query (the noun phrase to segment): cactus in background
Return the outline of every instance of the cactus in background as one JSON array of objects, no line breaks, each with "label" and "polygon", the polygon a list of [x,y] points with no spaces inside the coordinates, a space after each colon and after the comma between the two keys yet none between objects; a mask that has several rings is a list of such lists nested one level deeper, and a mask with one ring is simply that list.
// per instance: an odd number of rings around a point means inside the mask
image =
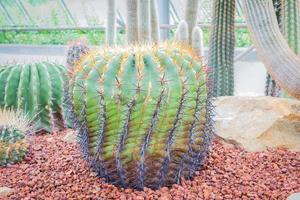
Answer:
[{"label": "cactus in background", "polygon": [[14,111],[10,109],[0,109],[0,166],[4,166],[8,164],[12,164],[17,162],[23,159],[28,150],[29,145],[24,135],[31,133],[32,129],[30,125],[30,120],[20,111]]},{"label": "cactus in background", "polygon": [[67,81],[66,69],[62,66],[44,62],[40,62],[40,63],[12,65],[4,66],[0,71],[0,107],[19,109],[23,110],[32,118],[36,121],[36,128],[50,132],[56,129],[62,130],[61,129],[65,128],[63,109],[64,81]]},{"label": "cactus in background", "polygon": [[176,41],[183,44],[188,44],[189,38],[188,27],[187,23],[183,20],[181,21],[180,21],[177,27],[175,34],[175,41]]},{"label": "cactus in background", "polygon": [[280,19],[281,17],[280,23],[281,31],[286,39],[288,44],[293,51],[298,55],[300,55],[300,26],[299,5],[299,1],[295,0],[281,0],[281,14]]},{"label": "cactus in background", "polygon": [[187,0],[186,4],[185,15],[185,21],[186,21],[188,26],[189,44],[192,45],[192,36],[193,30],[197,23],[197,19],[199,3],[199,0]]},{"label": "cactus in background", "polygon": [[235,36],[234,26],[235,12],[235,0],[230,0],[226,1],[222,0],[214,0],[214,10],[213,14],[212,31],[209,44],[209,49],[208,64],[211,68],[210,78],[213,82],[213,96],[230,96],[234,94],[234,58]]},{"label": "cactus in background", "polygon": [[204,56],[203,38],[203,32],[201,28],[197,26],[195,27],[194,28],[192,34],[192,46],[195,51],[196,53],[197,51],[197,55],[201,57]]},{"label": "cactus in background", "polygon": [[106,49],[96,54],[85,57],[81,64],[74,69],[73,76],[70,82],[70,93],[73,104],[74,124],[79,133],[80,143],[85,157],[99,176],[104,178],[109,182],[119,186],[140,189],[147,187],[155,189],[180,182],[180,177],[192,178],[195,171],[199,169],[207,153],[212,134],[212,108],[210,94],[207,84],[206,66],[189,50],[182,45],[166,43],[158,46],[140,46],[116,49]]},{"label": "cactus in background", "polygon": [[127,0],[127,19],[126,30],[127,40],[128,44],[134,44],[138,42],[138,0]]},{"label": "cactus in background", "polygon": [[157,1],[155,0],[151,0],[151,6],[150,4],[151,10],[151,36],[152,42],[156,42],[155,43],[159,42],[160,38],[160,35],[159,30],[160,32],[159,25],[158,12]]},{"label": "cactus in background", "polygon": [[[281,89],[280,88],[272,78],[270,74],[268,72],[266,78],[265,95],[268,96],[279,97]],[[282,14],[281,4],[281,0],[272,0],[276,16],[277,20],[277,21],[280,27]]]},{"label": "cactus in background", "polygon": [[150,1],[152,0],[140,0],[139,3],[139,18],[138,23],[139,23],[138,27],[139,35],[139,42],[150,42],[151,40],[151,26],[150,19],[151,15],[150,10]]},{"label": "cactus in background", "polygon": [[107,0],[108,7],[107,22],[106,39],[106,43],[108,46],[112,46],[115,45],[116,35],[116,7],[115,0]]},{"label": "cactus in background", "polygon": [[78,39],[80,40],[75,40],[70,42],[68,46],[67,59],[67,64],[68,68],[70,68],[74,67],[75,64],[80,60],[81,56],[86,55],[90,50],[85,39]]}]

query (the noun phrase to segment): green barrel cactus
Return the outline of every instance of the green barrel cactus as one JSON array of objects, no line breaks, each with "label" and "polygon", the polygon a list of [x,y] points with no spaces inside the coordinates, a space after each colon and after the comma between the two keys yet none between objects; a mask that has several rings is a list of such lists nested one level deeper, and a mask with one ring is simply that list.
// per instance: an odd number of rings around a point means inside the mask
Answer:
[{"label": "green barrel cactus", "polygon": [[65,85],[67,78],[66,69],[62,66],[46,62],[38,62],[40,63],[8,65],[0,68],[0,107],[19,109],[24,110],[28,116],[36,121],[36,129],[51,132],[56,129],[60,130],[65,128],[65,121],[63,105],[64,98]]},{"label": "green barrel cactus", "polygon": [[10,109],[0,109],[0,166],[5,166],[9,164],[13,164],[23,159],[27,152],[29,144],[25,136],[32,131],[30,124],[30,120],[20,111],[14,111]]},{"label": "green barrel cactus", "polygon": [[146,187],[154,189],[180,182],[181,176],[190,179],[203,163],[211,140],[212,132],[212,108],[210,91],[208,86],[206,68],[197,55],[179,44],[167,43],[158,46],[139,46],[122,49],[105,49],[101,52],[90,54],[74,69],[73,76],[70,81],[70,98],[73,103],[72,106],[74,125],[78,132],[83,154],[100,177],[105,178],[107,182],[126,188],[142,189]]}]

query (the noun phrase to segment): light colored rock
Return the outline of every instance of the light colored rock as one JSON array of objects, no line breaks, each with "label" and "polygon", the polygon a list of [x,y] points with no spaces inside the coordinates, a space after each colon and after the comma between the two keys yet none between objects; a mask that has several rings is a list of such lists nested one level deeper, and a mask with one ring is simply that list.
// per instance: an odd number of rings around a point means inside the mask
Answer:
[{"label": "light colored rock", "polygon": [[14,192],[14,190],[10,188],[6,187],[0,187],[0,198],[8,197],[8,196]]},{"label": "light colored rock", "polygon": [[298,151],[300,152],[300,101],[288,99],[269,97],[220,97],[215,101],[217,115],[216,116],[216,134],[227,142],[237,144],[249,151],[259,151],[264,150],[267,148],[285,147],[291,150]]},{"label": "light colored rock", "polygon": [[286,199],[289,200],[300,200],[300,193],[295,193],[291,195]]},{"label": "light colored rock", "polygon": [[70,129],[71,130],[67,130],[67,132],[63,139],[63,141],[67,142],[68,143],[77,143],[77,136],[76,132]]}]

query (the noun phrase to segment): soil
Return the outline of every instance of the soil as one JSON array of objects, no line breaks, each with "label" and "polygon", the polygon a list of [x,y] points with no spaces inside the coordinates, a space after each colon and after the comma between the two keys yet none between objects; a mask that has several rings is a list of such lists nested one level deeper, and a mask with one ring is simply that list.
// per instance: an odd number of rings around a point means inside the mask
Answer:
[{"label": "soil", "polygon": [[83,159],[81,153],[77,144],[65,142],[63,139],[67,131],[63,131],[49,135],[32,136],[32,142],[30,150],[25,159],[20,163],[6,167],[0,168],[0,187],[9,187],[15,191],[6,199],[78,199],[82,200],[87,199],[116,199],[127,200],[158,199],[162,200],[175,199],[258,199],[262,200],[267,199],[286,199],[291,193],[300,192],[300,153],[288,151],[287,149],[268,150],[261,152],[251,153],[232,145],[224,144],[216,138],[214,141],[210,153],[202,170],[198,171],[193,181],[183,180],[181,184],[173,186],[169,188],[164,187],[156,191],[146,188],[142,191],[138,191],[130,189],[124,189],[105,183],[103,179],[98,178]]}]

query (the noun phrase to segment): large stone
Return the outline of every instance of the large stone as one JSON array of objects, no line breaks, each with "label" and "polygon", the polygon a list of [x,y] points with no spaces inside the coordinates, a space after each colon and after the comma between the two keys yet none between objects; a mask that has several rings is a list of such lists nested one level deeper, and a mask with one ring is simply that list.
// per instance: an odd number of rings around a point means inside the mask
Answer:
[{"label": "large stone", "polygon": [[71,129],[69,129],[64,137],[63,140],[64,141],[68,143],[77,143],[77,135],[75,131]]},{"label": "large stone", "polygon": [[6,187],[0,187],[0,198],[8,197],[8,196],[14,192],[14,190],[10,188]]},{"label": "large stone", "polygon": [[240,145],[249,151],[259,151],[264,150],[269,147],[270,148],[283,147],[296,151],[300,151],[300,101],[288,99],[269,97],[221,97],[216,100],[216,134],[220,137],[224,139],[224,141]]},{"label": "large stone", "polygon": [[291,195],[286,199],[289,200],[300,200],[300,193],[295,193]]}]

